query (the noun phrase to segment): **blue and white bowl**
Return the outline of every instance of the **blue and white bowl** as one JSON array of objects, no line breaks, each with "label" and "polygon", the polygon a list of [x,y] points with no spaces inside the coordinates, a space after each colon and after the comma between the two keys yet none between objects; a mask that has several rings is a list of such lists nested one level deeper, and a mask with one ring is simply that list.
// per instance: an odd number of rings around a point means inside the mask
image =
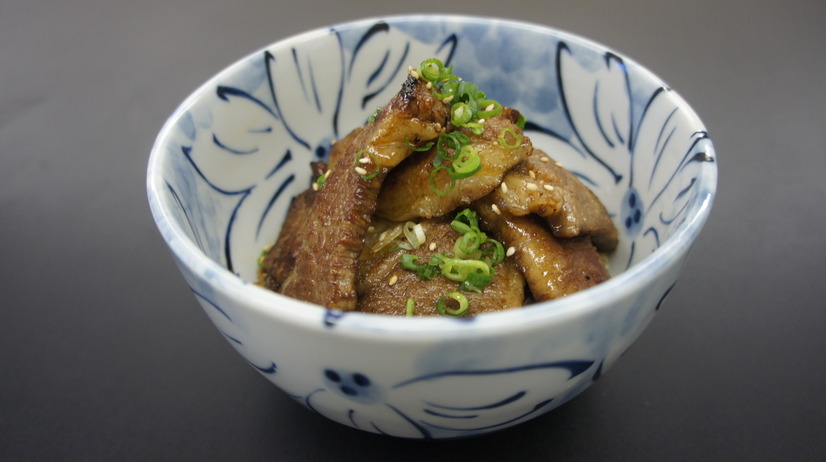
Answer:
[{"label": "blue and white bowl", "polygon": [[[148,169],[148,197],[155,221],[195,298],[226,339],[250,365],[305,407],[330,419],[361,430],[407,438],[450,438],[477,435],[513,426],[552,410],[581,392],[616,362],[651,320],[677,280],[687,254],[709,214],[716,187],[716,157],[705,128],[692,109],[657,77],[630,59],[586,39],[541,26],[503,20],[440,15],[375,18],[312,31],[270,45],[229,66],[190,95],[166,122],[153,147]],[[602,199],[619,228],[620,247],[610,258],[611,281],[562,299],[467,319],[394,317],[335,311],[282,296],[255,285],[257,256],[277,237],[291,199],[311,184],[310,161],[326,158],[330,143],[361,124],[398,91],[409,67],[436,56],[498,101],[524,112],[532,141],[582,178]]]}]

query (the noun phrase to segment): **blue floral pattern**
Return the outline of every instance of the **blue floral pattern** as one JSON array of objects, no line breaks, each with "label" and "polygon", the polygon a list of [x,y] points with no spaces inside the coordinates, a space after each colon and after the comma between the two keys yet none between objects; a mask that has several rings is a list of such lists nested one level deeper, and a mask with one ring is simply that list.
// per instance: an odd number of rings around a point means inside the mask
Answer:
[{"label": "blue floral pattern", "polygon": [[[275,240],[292,198],[311,184],[309,162],[326,158],[331,143],[365,122],[373,111],[396,94],[409,66],[433,56],[455,66],[458,73],[475,82],[492,97],[523,112],[529,121],[526,130],[533,142],[582,179],[602,199],[619,228],[621,244],[611,262],[614,275],[642,262],[686,220],[693,204],[710,194],[695,185],[702,164],[715,161],[708,135],[683,102],[672,91],[617,54],[571,36],[492,22],[456,18],[442,21],[393,20],[356,23],[310,34],[290,46],[275,45],[252,55],[205,85],[207,97],[184,104],[165,146],[171,160],[164,173],[165,199],[176,212],[175,221],[207,256],[248,282],[256,280],[258,254]],[[342,357],[335,361],[308,355],[299,362],[291,361],[257,331],[257,327],[231,297],[212,289],[215,274],[195,274],[178,260],[193,293],[225,338],[251,365],[307,407],[341,423],[372,432],[415,438],[465,437],[515,425],[558,406],[600,377],[607,362],[636,337],[673,287],[670,279],[610,314],[596,315],[585,346],[558,358],[557,338],[545,338],[525,347],[531,359],[488,365],[500,350],[488,343],[470,342],[464,357],[451,364],[425,361],[404,376],[385,376],[378,370],[365,371]],[[349,315],[327,310],[316,321],[323,329],[335,330]]]}]

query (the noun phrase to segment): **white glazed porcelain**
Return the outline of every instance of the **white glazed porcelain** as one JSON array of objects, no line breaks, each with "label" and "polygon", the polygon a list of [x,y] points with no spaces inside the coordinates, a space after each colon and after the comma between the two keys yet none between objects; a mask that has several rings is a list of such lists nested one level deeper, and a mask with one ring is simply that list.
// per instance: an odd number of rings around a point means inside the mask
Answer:
[{"label": "white glazed porcelain", "polygon": [[[193,294],[222,334],[250,365],[307,408],[345,425],[371,432],[411,438],[449,438],[476,435],[512,426],[549,411],[582,391],[607,370],[646,327],[675,283],[687,253],[709,214],[716,186],[716,158],[706,130],[691,108],[661,81],[633,61],[589,40],[545,27],[502,20],[439,15],[375,18],[313,31],[272,44],[231,65],[194,92],[169,118],[153,147],[148,170],[148,196],[154,219]],[[454,66],[456,73],[475,83],[492,98],[520,110],[529,122],[526,130],[533,142],[582,178],[602,198],[620,231],[620,247],[611,258],[611,281],[559,300],[472,318],[402,318],[332,311],[275,294],[253,284],[258,254],[275,240],[291,199],[310,184],[309,162],[326,156],[330,143],[365,122],[374,109],[398,91],[409,66],[435,56]]]}]

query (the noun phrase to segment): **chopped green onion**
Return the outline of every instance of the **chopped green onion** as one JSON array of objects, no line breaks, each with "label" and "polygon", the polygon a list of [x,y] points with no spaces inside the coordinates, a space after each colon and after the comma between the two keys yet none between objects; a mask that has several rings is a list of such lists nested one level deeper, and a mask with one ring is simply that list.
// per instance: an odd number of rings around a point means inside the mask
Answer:
[{"label": "chopped green onion", "polygon": [[466,103],[462,102],[458,102],[451,107],[451,123],[458,127],[470,122],[474,115],[472,110],[470,106]]},{"label": "chopped green onion", "polygon": [[369,157],[369,158],[375,166],[375,170],[373,172],[366,174],[360,174],[361,178],[368,180],[376,177],[380,172],[381,168],[377,158],[373,152],[369,150],[365,149],[358,152],[355,156],[355,160],[353,166],[359,168],[360,160],[362,159],[362,155],[366,153]]},{"label": "chopped green onion", "polygon": [[447,278],[455,281],[462,282],[467,279],[469,274],[477,272],[484,274],[490,274],[491,268],[485,263],[478,260],[446,259],[441,267],[442,273]]},{"label": "chopped green onion", "polygon": [[456,215],[451,223],[453,229],[462,234],[472,231],[479,231],[478,220],[475,213],[470,209],[465,209]]},{"label": "chopped green onion", "polygon": [[493,274],[487,274],[476,272],[469,274],[467,278],[460,286],[460,290],[462,290],[470,292],[481,293],[486,286],[493,282]]},{"label": "chopped green onion", "polygon": [[457,157],[452,163],[454,178],[461,179],[469,177],[481,170],[481,159],[476,149],[470,145],[463,145]]},{"label": "chopped green onion", "polygon": [[[434,143],[433,141],[430,141],[420,146],[417,146],[410,142],[407,137],[405,137],[405,141],[408,147],[414,151],[421,152],[427,151],[430,150]],[[418,136],[417,139],[418,141]]]},{"label": "chopped green onion", "polygon": [[487,239],[482,244],[483,246],[489,243],[493,244],[492,247],[487,247],[482,250],[480,257],[481,260],[492,266],[497,265],[503,261],[505,257],[505,250],[503,244],[494,239]]},{"label": "chopped green onion", "polygon": [[412,298],[408,298],[406,304],[406,316],[410,317],[414,315],[415,309],[415,300]]},{"label": "chopped green onion", "polygon": [[470,129],[473,134],[477,135],[481,135],[484,131],[484,125],[480,123],[474,122],[468,122],[461,126]]},{"label": "chopped green onion", "polygon": [[[438,299],[437,306],[438,312],[443,315],[460,316],[464,315],[468,311],[469,303],[467,297],[459,292],[449,292]],[[455,309],[448,307],[445,298],[449,298],[457,302],[459,306]]]},{"label": "chopped green onion", "polygon": [[[429,177],[430,185],[434,192],[439,196],[444,196],[451,192],[455,187],[456,182],[456,178],[452,175],[450,169],[444,166],[445,165],[440,165],[433,169],[430,173]],[[450,183],[446,189],[439,189],[436,183],[436,176],[441,169],[447,172],[450,179]]]},{"label": "chopped green onion", "polygon": [[484,109],[477,112],[477,117],[487,119],[495,116],[499,114],[504,110],[500,103],[494,100],[480,100],[479,103],[479,107]]},{"label": "chopped green onion", "polygon": [[415,271],[420,278],[420,279],[427,280],[432,279],[438,275],[440,271],[438,264],[433,264],[433,258],[431,258],[428,264],[421,264],[417,263],[415,255],[409,254],[402,254],[401,259],[401,264],[404,269]]},{"label": "chopped green onion", "polygon": [[259,256],[257,260],[257,266],[259,270],[263,270],[264,266],[265,259],[269,253],[270,251],[270,247],[263,249]]},{"label": "chopped green onion", "polygon": [[418,74],[427,81],[434,82],[438,81],[445,71],[443,63],[439,60],[435,58],[430,58],[421,63],[418,70]]},{"label": "chopped green onion", "polygon": [[426,241],[426,237],[423,228],[421,224],[418,224],[411,221],[407,221],[404,225],[403,231],[405,235],[413,249],[417,249]]},{"label": "chopped green onion", "polygon": [[[499,144],[503,147],[507,149],[514,149],[518,148],[521,144],[523,139],[521,135],[515,132],[513,128],[507,127],[501,131],[498,137]],[[508,133],[514,139],[513,143],[509,143],[507,140]]]},{"label": "chopped green onion", "polygon": [[317,186],[316,190],[319,190],[323,188],[326,183],[330,171],[329,170],[326,172],[318,177],[315,183]]},{"label": "chopped green onion", "polygon": [[487,239],[484,233],[472,231],[466,233],[457,240],[453,251],[461,258],[468,258],[474,256],[475,253]]},{"label": "chopped green onion", "polygon": [[526,123],[526,119],[523,114],[520,113],[517,121],[515,124],[520,130],[524,130],[525,128]]},{"label": "chopped green onion", "polygon": [[383,107],[379,106],[378,106],[371,115],[368,119],[368,124],[373,124]]}]

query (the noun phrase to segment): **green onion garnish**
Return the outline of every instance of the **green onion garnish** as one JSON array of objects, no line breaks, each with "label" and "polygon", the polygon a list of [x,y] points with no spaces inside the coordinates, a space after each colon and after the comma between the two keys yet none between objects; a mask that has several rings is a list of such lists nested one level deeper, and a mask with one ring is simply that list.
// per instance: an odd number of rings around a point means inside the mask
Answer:
[{"label": "green onion garnish", "polygon": [[[439,313],[443,315],[460,316],[464,315],[468,311],[469,303],[467,297],[459,292],[450,292],[440,297],[437,303],[437,309]],[[458,303],[459,307],[454,309],[447,306],[446,298],[452,299]]]},{"label": "green onion garnish", "polygon": [[524,130],[525,128],[526,123],[526,119],[523,114],[520,113],[517,121],[515,124],[520,130]]},{"label": "green onion garnish", "polygon": [[495,116],[499,114],[504,110],[501,104],[494,100],[483,100],[479,102],[479,107],[484,108],[477,113],[477,117],[487,119]]},{"label": "green onion garnish", "polygon": [[406,308],[406,316],[410,317],[414,315],[415,309],[415,301],[412,297],[407,299]]},{"label": "green onion garnish", "polygon": [[476,149],[470,145],[465,145],[460,149],[458,157],[452,162],[454,177],[458,179],[461,179],[469,177],[481,170],[481,159]]},{"label": "green onion garnish", "polygon": [[446,259],[441,268],[443,275],[447,278],[459,282],[463,282],[468,279],[468,276],[473,273],[483,274],[487,275],[491,273],[491,268],[485,263],[478,260]]},{"label": "green onion garnish", "polygon": [[[430,185],[434,192],[439,196],[444,196],[451,192],[454,188],[456,183],[456,178],[451,174],[451,170],[447,167],[443,165],[440,165],[430,172],[429,179]],[[438,172],[443,170],[446,171],[450,179],[450,182],[447,188],[440,190],[436,183],[436,176]]]},{"label": "green onion garnish", "polygon": [[375,122],[376,118],[379,114],[382,108],[380,105],[379,107],[377,107],[368,119],[368,124],[372,124]]},{"label": "green onion garnish", "polygon": [[316,187],[312,189],[318,190],[322,189],[326,183],[328,176],[331,172],[329,169],[328,171],[318,177],[315,183]]},{"label": "green onion garnish", "polygon": [[[380,173],[380,165],[374,153],[370,150],[364,149],[355,154],[355,160],[353,165],[361,177],[366,180],[374,178]],[[371,162],[375,165],[375,170],[369,174],[361,165],[364,165]],[[363,157],[363,154],[367,154],[369,157]]]},{"label": "green onion garnish", "polygon": [[465,281],[460,286],[460,290],[477,293],[481,293],[485,287],[493,282],[493,273],[486,274],[478,272],[469,273]]},{"label": "green onion garnish", "polygon": [[426,241],[426,237],[423,228],[421,224],[418,224],[411,221],[408,221],[404,224],[403,231],[405,235],[413,249],[417,249]]},{"label": "green onion garnish", "polygon": [[[427,151],[430,150],[434,143],[433,141],[430,141],[420,146],[417,146],[409,141],[407,137],[404,138],[405,142],[410,149],[414,151],[421,152]],[[418,141],[418,136],[417,139]]]},{"label": "green onion garnish", "polygon": [[[503,147],[507,149],[516,149],[521,145],[522,141],[522,136],[514,131],[512,127],[507,127],[501,131],[498,137],[499,144]],[[508,134],[513,139],[513,143],[507,142]]]},{"label": "green onion garnish", "polygon": [[451,223],[452,228],[460,233],[464,234],[471,231],[479,231],[478,223],[478,219],[475,214],[471,209],[465,209],[456,215]]}]

